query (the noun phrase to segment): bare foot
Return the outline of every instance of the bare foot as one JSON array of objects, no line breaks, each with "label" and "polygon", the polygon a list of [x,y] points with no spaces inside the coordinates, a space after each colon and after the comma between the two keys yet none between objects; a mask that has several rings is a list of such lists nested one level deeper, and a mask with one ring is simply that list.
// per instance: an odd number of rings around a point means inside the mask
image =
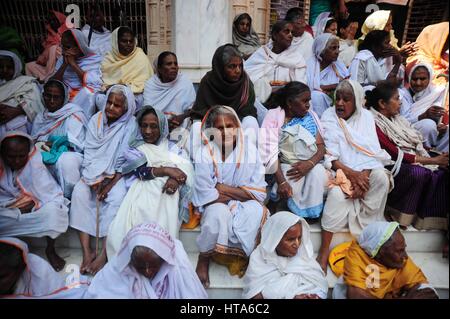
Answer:
[{"label": "bare foot", "polygon": [[210,286],[209,277],[209,262],[210,258],[206,256],[200,254],[198,260],[198,262],[196,268],[196,272],[201,282],[206,289]]},{"label": "bare foot", "polygon": [[86,275],[87,273],[88,275],[87,267],[92,263],[95,258],[95,253],[90,251],[88,252],[83,252],[83,257],[82,262],[80,266],[80,274]]},{"label": "bare foot", "polygon": [[316,259],[319,264],[326,275],[327,274],[328,262],[329,252],[325,252],[319,251],[319,253]]},{"label": "bare foot", "polygon": [[59,256],[56,252],[55,248],[51,246],[49,248],[49,245],[46,249],[46,255],[49,262],[54,269],[54,270],[58,272],[62,270],[64,267],[66,263],[64,259]]},{"label": "bare foot", "polygon": [[93,260],[86,268],[86,272],[89,274],[94,275],[103,268],[106,263],[107,259],[106,255],[106,251],[102,251],[102,253]]}]

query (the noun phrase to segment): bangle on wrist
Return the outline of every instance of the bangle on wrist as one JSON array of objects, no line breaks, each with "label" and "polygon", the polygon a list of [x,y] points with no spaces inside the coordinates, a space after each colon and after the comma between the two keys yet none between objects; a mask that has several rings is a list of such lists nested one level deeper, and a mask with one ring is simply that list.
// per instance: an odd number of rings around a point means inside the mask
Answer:
[{"label": "bangle on wrist", "polygon": [[313,165],[312,166],[313,168],[316,164],[311,160],[306,160]]},{"label": "bangle on wrist", "polygon": [[279,184],[279,187],[285,184],[286,182],[287,184],[287,180],[285,180]]}]

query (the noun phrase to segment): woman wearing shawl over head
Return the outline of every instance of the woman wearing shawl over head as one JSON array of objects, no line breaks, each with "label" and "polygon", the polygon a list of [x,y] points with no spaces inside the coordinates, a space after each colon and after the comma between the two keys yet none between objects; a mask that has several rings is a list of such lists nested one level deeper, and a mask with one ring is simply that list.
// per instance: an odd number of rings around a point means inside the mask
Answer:
[{"label": "woman wearing shawl over head", "polygon": [[201,124],[199,120],[203,119],[209,110],[216,105],[226,105],[232,108],[237,114],[245,130],[249,130],[253,137],[257,135],[259,127],[257,119],[258,115],[255,105],[255,93],[253,84],[248,75],[243,68],[243,61],[241,53],[231,44],[225,44],[217,49],[213,57],[212,64],[212,70],[207,73],[201,80],[195,101],[191,113],[191,117],[194,121],[190,132],[191,144],[190,156],[193,158],[201,144]]},{"label": "woman wearing shawl over head", "polygon": [[[134,96],[128,87],[121,85],[115,85],[108,90],[102,110],[94,115],[88,123],[84,150],[84,157],[82,165],[82,177],[73,190],[70,219],[70,226],[78,230],[83,252],[83,259],[80,269],[81,273],[95,274],[106,263],[106,237],[110,223],[116,214],[127,191],[125,183],[122,177],[122,167],[125,162],[124,153],[128,148],[128,143],[130,136],[135,130],[136,122],[133,115],[136,108]],[[97,225],[97,210],[99,214],[99,237],[103,239],[102,252],[98,255],[90,248],[90,236],[96,237]]]},{"label": "woman wearing shawl over head", "polygon": [[68,102],[69,96],[68,88],[62,82],[55,79],[50,79],[44,86],[44,90],[42,95],[42,99],[45,109],[42,113],[38,114],[33,122],[31,134],[35,142],[41,145],[37,146],[41,152],[44,162],[60,185],[66,198],[70,199],[75,184],[80,180],[81,174],[82,155],[86,131],[87,120],[83,111],[79,105]]},{"label": "woman wearing shawl over head", "polygon": [[232,108],[225,106],[216,106],[206,114],[202,127],[202,145],[195,157],[195,178],[192,201],[202,215],[201,222],[201,232],[197,239],[200,252],[196,271],[206,288],[209,284],[209,263],[211,258],[220,263],[227,265],[231,274],[243,275],[246,263],[258,240],[258,235],[267,215],[267,210],[262,204],[266,196],[266,183],[264,179],[264,168],[259,157],[255,144],[247,141],[243,137],[242,126],[236,113]]},{"label": "woman wearing shawl over head", "polygon": [[374,221],[384,219],[384,211],[388,193],[393,187],[392,175],[383,167],[392,163],[390,155],[380,147],[372,114],[364,108],[364,90],[356,81],[344,80],[338,85],[335,95],[335,106],[325,111],[321,120],[324,130],[324,138],[327,151],[324,164],[326,168],[336,171],[335,180],[331,183],[321,220],[322,228],[322,242],[317,259],[324,271],[326,271],[330,244],[334,233],[338,232],[347,231],[354,235],[358,235],[364,227]]},{"label": "woman wearing shawl over head", "polygon": [[40,92],[38,84],[34,77],[26,76],[22,75],[22,63],[18,56],[11,51],[0,50],[0,136],[10,131],[21,131],[25,133],[29,132],[31,128],[31,124],[37,114],[41,113],[44,108],[41,101]]},{"label": "woman wearing shawl over head", "polygon": [[325,110],[332,106],[332,97],[339,82],[349,77],[349,73],[344,64],[340,61],[338,61],[339,51],[339,39],[335,36],[329,33],[325,33],[318,36],[314,39],[313,50],[314,56],[307,61],[307,83],[312,91],[312,107],[314,111],[318,116],[320,118]]},{"label": "woman wearing shawl over head", "polygon": [[142,105],[143,99],[143,94],[145,82],[154,74],[148,58],[141,48],[137,47],[138,41],[133,30],[126,26],[122,26],[113,30],[111,38],[112,44],[112,49],[105,57],[101,65],[103,83],[104,89],[108,89],[111,85],[120,84],[128,86],[135,96],[137,109],[138,111]]},{"label": "woman wearing shawl over head", "polygon": [[0,236],[11,237],[15,236],[34,237],[46,237],[47,241],[46,255],[50,263],[55,270],[60,271],[65,266],[65,261],[56,253],[54,245],[55,239],[61,234],[66,232],[68,225],[68,200],[64,198],[61,189],[43,163],[41,155],[36,148],[31,137],[23,132],[12,131],[4,135],[0,141],[1,156],[0,165]]},{"label": "woman wearing shawl over head", "polygon": [[338,28],[337,21],[332,17],[330,12],[322,12],[317,18],[313,26],[314,36],[316,38],[321,35],[325,33],[330,33],[334,35],[337,35]]},{"label": "woman wearing shawl over head", "polygon": [[243,59],[246,60],[261,46],[259,37],[253,28],[252,19],[249,14],[243,13],[238,15],[234,18],[233,25],[232,35],[233,39],[233,43],[237,48],[243,55]]},{"label": "woman wearing shawl over head", "polygon": [[191,108],[196,100],[196,93],[193,84],[187,76],[179,72],[177,57],[174,52],[164,51],[155,60],[153,66],[155,73],[150,79],[145,82],[144,95],[144,105],[152,105],[155,109],[164,113],[169,122],[169,129],[171,131],[181,126],[185,129],[190,124],[185,120],[189,118]]},{"label": "woman wearing shawl over head", "polygon": [[47,36],[45,40],[42,44],[44,50],[35,61],[27,63],[25,67],[25,71],[27,75],[35,77],[38,81],[45,82],[54,72],[57,59],[61,56],[62,52],[60,45],[62,34],[68,29],[66,25],[66,17],[63,13],[52,10],[50,10],[45,26],[47,32]]},{"label": "woman wearing shawl over head", "polygon": [[431,25],[425,27],[416,39],[418,50],[407,59],[407,68],[409,68],[416,63],[426,63],[432,66],[433,72],[432,82],[436,85],[444,85],[449,81],[442,77],[438,77],[443,74],[448,76],[449,63],[448,58],[449,42],[448,38],[449,34],[449,21]]},{"label": "woman wearing shawl over head", "polygon": [[422,134],[424,145],[427,149],[434,148],[441,152],[448,152],[449,148],[449,132],[448,125],[444,124],[441,120],[443,116],[448,115],[448,106],[444,103],[448,101],[448,96],[445,96],[445,86],[433,84],[433,70],[431,64],[421,63],[412,64],[407,73],[409,82],[409,89],[403,88],[400,91],[402,99],[401,114]]},{"label": "woman wearing shawl over head", "polygon": [[370,108],[375,120],[377,133],[382,148],[388,152],[400,167],[395,178],[395,187],[388,197],[386,208],[387,213],[404,227],[413,225],[418,229],[433,229],[448,230],[448,167],[449,161],[448,154],[442,154],[434,157],[430,156],[423,146],[421,133],[412,127],[410,123],[399,114],[401,102],[399,93],[396,84],[385,81],[378,83],[374,90],[366,92],[366,106]]},{"label": "woman wearing shawl over head", "polygon": [[324,273],[314,257],[313,246],[310,237],[309,225],[304,219],[286,211],[281,211],[269,217],[262,230],[261,237],[261,242],[253,252],[244,278],[244,285],[243,298],[286,299],[327,299],[328,283]]},{"label": "woman wearing shawl over head", "polygon": [[124,153],[127,163],[123,168],[122,174],[128,174],[127,183],[130,187],[108,231],[107,252],[110,257],[114,256],[117,252],[123,239],[128,231],[136,225],[149,220],[156,222],[167,231],[173,238],[177,238],[181,222],[189,222],[188,206],[191,198],[191,191],[194,175],[193,167],[187,155],[182,153],[179,148],[168,140],[169,131],[167,120],[164,114],[150,106],[144,106],[142,110],[136,115],[137,127],[129,142],[130,148]]},{"label": "woman wearing shawl over head", "polygon": [[[333,291],[333,299],[439,299],[436,291],[430,284],[420,268],[416,266],[405,250],[406,246],[405,239],[399,229],[399,223],[381,221],[372,223],[364,228],[358,239],[352,242],[346,253],[344,268],[344,275],[338,280]],[[378,275],[376,285],[371,277],[375,270]]]},{"label": "woman wearing shawl over head", "polygon": [[86,37],[79,29],[71,29],[64,32],[61,39],[61,44],[63,52],[61,56],[56,63],[55,72],[52,77],[65,83],[69,89],[69,101],[79,105],[83,108],[87,117],[89,117],[95,113],[95,107],[94,94],[101,89],[102,83],[100,65],[103,56],[97,54],[89,48]]},{"label": "woman wearing shawl over head", "polygon": [[0,237],[0,298],[39,297],[47,295],[64,286],[64,278],[54,270],[47,261],[36,255],[29,252],[28,245],[24,242],[18,239],[11,237]]},{"label": "woman wearing shawl over head", "polygon": [[117,255],[111,258],[107,264],[93,279],[83,298],[88,299],[98,298],[127,299],[207,299],[208,296],[197,276],[180,241],[174,238],[160,226],[152,221],[147,223],[138,225],[131,229],[123,240]]},{"label": "woman wearing shawl over head", "polygon": [[273,25],[271,33],[272,42],[259,48],[244,64],[244,67],[254,85],[257,99],[263,103],[267,101],[273,90],[288,82],[295,81],[306,83],[306,64],[303,56],[296,46],[292,46],[293,36],[293,25],[290,21],[279,21]]},{"label": "woman wearing shawl over head", "polygon": [[310,108],[311,92],[307,85],[299,82],[291,82],[276,92],[279,107],[269,110],[262,125],[262,131],[260,139],[259,150],[266,169],[266,174],[274,174],[276,183],[270,193],[270,199],[275,202],[286,201],[289,209],[295,214],[304,218],[314,219],[319,218],[322,211],[328,183],[328,174],[321,163],[325,153],[325,146],[322,137],[323,132],[318,117]]}]

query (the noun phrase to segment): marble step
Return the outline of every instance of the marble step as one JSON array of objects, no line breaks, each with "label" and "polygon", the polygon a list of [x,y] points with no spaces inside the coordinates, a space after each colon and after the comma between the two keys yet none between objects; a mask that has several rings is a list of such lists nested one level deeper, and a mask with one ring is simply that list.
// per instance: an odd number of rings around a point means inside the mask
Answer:
[{"label": "marble step", "polygon": [[[445,241],[445,234],[441,231],[420,231],[410,226],[407,230],[402,231],[405,237],[408,248],[408,251],[415,252],[441,252],[443,246]],[[183,243],[187,252],[198,253],[198,248],[196,243],[196,239],[199,233],[200,229],[198,228],[191,230],[180,230],[180,239]],[[310,226],[311,232],[311,239],[314,247],[314,251],[318,252],[321,242],[321,231],[320,224],[317,223]],[[333,237],[331,248],[341,243],[352,240],[352,237],[350,233],[336,233]]]},{"label": "marble step", "polygon": [[[419,231],[410,226],[407,230],[403,231],[408,247],[408,251],[413,252],[441,252],[446,237],[442,231]],[[187,252],[192,253],[198,253],[198,248],[196,243],[196,239],[200,230],[198,226],[196,229],[190,230],[181,229],[179,238],[183,243]],[[80,248],[80,242],[76,231],[70,228],[67,232],[59,237],[56,242],[56,247],[63,248]],[[311,239],[313,243],[314,249],[317,252],[320,246],[321,240],[321,231],[320,226],[318,223],[311,225]],[[352,236],[348,233],[337,233],[334,237],[331,246],[333,247],[338,244],[343,242],[352,240]],[[46,247],[46,242],[44,238],[22,238],[32,247]],[[91,240],[92,247],[95,247],[95,240]]]},{"label": "marble step", "polygon": [[[409,252],[410,256],[413,260],[422,270],[430,282],[436,289],[442,299],[449,299],[449,263],[448,259],[443,259],[440,253]],[[225,267],[212,262],[210,265],[209,277],[210,275],[210,288],[208,288],[208,294],[210,299],[241,299],[242,295],[243,279],[236,276],[231,276]],[[65,272],[70,273],[75,265],[80,265],[82,257],[81,250],[74,248],[61,248],[57,251],[67,262],[65,270],[60,271],[63,276]],[[331,291],[337,281],[336,277],[330,269],[328,269],[327,278],[330,290],[331,297]],[[194,270],[197,262],[198,253],[187,253]],[[45,258],[44,248],[40,248],[32,247],[30,251]]]}]

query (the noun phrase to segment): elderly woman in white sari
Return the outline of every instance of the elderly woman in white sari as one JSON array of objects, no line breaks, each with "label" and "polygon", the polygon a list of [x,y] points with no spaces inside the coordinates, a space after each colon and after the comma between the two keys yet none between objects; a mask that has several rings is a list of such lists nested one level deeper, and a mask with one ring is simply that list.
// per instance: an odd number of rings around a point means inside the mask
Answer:
[{"label": "elderly woman in white sari", "polygon": [[150,221],[156,222],[167,231],[173,238],[177,238],[182,221],[189,222],[189,205],[191,197],[191,189],[194,177],[194,170],[187,154],[183,154],[177,146],[168,140],[169,131],[167,120],[163,113],[150,106],[146,106],[135,116],[138,124],[130,142],[130,148],[124,155],[128,163],[123,167],[122,174],[129,177],[126,183],[131,185],[108,231],[107,254],[110,258],[115,255],[119,249],[122,240],[130,229],[143,222]]},{"label": "elderly woman in white sari", "polygon": [[383,215],[388,194],[392,187],[392,175],[383,167],[392,163],[390,155],[380,147],[376,131],[375,123],[371,112],[363,108],[364,94],[362,87],[356,82],[349,80],[345,80],[338,85],[336,90],[335,107],[329,109],[322,115],[322,122],[324,129],[324,138],[327,151],[325,158],[325,167],[336,171],[336,177],[332,187],[329,191],[322,216],[322,242],[317,260],[326,272],[330,244],[334,233],[338,232],[347,231],[354,235],[358,235],[365,226],[374,221],[384,219]]},{"label": "elderly woman in white sari", "polygon": [[100,65],[103,56],[97,54],[89,48],[86,36],[79,29],[71,29],[64,32],[61,39],[61,44],[63,51],[62,55],[58,60],[55,67],[56,72],[52,77],[65,83],[69,88],[69,100],[83,107],[85,114],[89,117],[95,113],[95,109],[94,94],[101,89],[102,83]]},{"label": "elderly woman in white sari", "polygon": [[345,65],[340,61],[338,61],[339,51],[339,38],[338,38],[330,33],[325,33],[318,36],[314,39],[313,50],[314,56],[307,61],[307,83],[312,92],[312,107],[314,111],[320,118],[325,110],[331,107],[333,94],[339,82],[349,77],[348,71]]},{"label": "elderly woman in white sari", "polygon": [[43,111],[38,84],[34,77],[26,76],[22,76],[22,63],[19,57],[14,53],[10,51],[0,50],[0,137],[9,131],[18,130],[28,133],[31,128],[31,124],[37,114]]},{"label": "elderly woman in white sari", "polygon": [[[351,79],[357,82],[363,86],[365,90],[373,89],[377,82],[382,80],[394,78],[401,78],[400,68],[402,65],[402,57],[399,52],[389,43],[389,32],[382,30],[376,30],[370,32],[365,38],[363,42],[359,44],[359,50],[352,62],[349,69]],[[393,65],[389,65],[386,60],[391,57]]]},{"label": "elderly woman in white sari", "polygon": [[199,150],[195,158],[195,172],[196,176],[192,198],[192,202],[202,214],[201,223],[201,232],[196,241],[200,251],[196,272],[206,288],[209,284],[209,263],[211,258],[228,266],[230,273],[242,275],[248,258],[255,246],[260,229],[265,221],[267,210],[262,204],[266,196],[266,183],[264,179],[264,168],[260,160],[258,152],[254,144],[250,142],[245,143],[241,123],[235,111],[229,107],[223,106],[216,106],[208,112],[203,121],[202,134],[203,145]]},{"label": "elderly woman in white sari", "polygon": [[433,68],[428,64],[422,63],[418,63],[411,68],[408,75],[409,89],[401,89],[402,104],[400,112],[414,127],[421,132],[424,140],[424,146],[427,148],[434,148],[442,152],[448,152],[449,148],[449,132],[448,125],[440,123],[440,120],[445,113],[445,87],[441,86],[436,86],[432,83],[433,75]]},{"label": "elderly woman in white sari", "polygon": [[305,30],[307,25],[303,14],[300,10],[300,8],[291,8],[286,15],[285,20],[291,22],[293,26],[293,39],[291,45],[297,48],[297,49],[302,55],[306,62],[313,54],[312,48],[314,40],[313,36]]},{"label": "elderly woman in white sari", "polygon": [[64,278],[52,268],[47,261],[36,255],[29,252],[28,245],[24,242],[18,239],[10,237],[0,237],[0,298],[35,297],[47,295],[64,286]]},{"label": "elderly woman in white sari", "polygon": [[272,87],[276,87],[291,81],[297,81],[306,83],[306,64],[302,54],[298,51],[296,47],[291,46],[293,38],[293,26],[291,22],[287,21],[278,21],[272,28],[272,38],[273,42],[263,46],[256,51],[244,64],[244,68],[247,73],[254,84],[256,96],[262,103],[266,102],[272,92]]},{"label": "elderly woman in white sari", "polygon": [[179,72],[177,57],[173,52],[165,51],[160,54],[154,63],[155,74],[150,79],[145,82],[144,95],[144,105],[152,105],[155,109],[164,113],[169,121],[169,128],[172,130],[180,126],[187,127],[188,124],[186,120],[190,114],[190,110],[196,99],[196,93],[193,84],[187,76]]},{"label": "elderly woman in white sari", "polygon": [[[106,262],[106,236],[111,222],[116,214],[127,191],[125,183],[122,177],[121,170],[125,160],[123,153],[128,147],[128,142],[135,129],[136,123],[133,115],[136,108],[134,96],[128,87],[121,85],[115,85],[108,90],[102,110],[93,116],[88,123],[82,167],[82,178],[75,186],[72,197],[70,220],[70,226],[78,231],[83,252],[83,259],[80,269],[81,273],[95,274]],[[92,251],[90,245],[90,236],[98,236],[103,239],[102,251],[100,255]]]},{"label": "elderly woman in white sari", "polygon": [[243,13],[237,15],[234,19],[233,23],[232,32],[233,43],[237,48],[243,55],[243,59],[246,60],[258,49],[262,46],[258,35],[255,31],[252,24],[252,19],[248,13]]},{"label": "elderly woman in white sari", "polygon": [[104,298],[119,299],[207,299],[208,295],[200,282],[180,241],[172,237],[169,233],[156,223],[150,222],[145,224],[141,224],[131,229],[123,240],[117,255],[111,258],[107,265],[94,277],[83,298],[88,299]]},{"label": "elderly woman in white sari", "polygon": [[243,298],[268,299],[327,299],[328,283],[324,273],[314,257],[313,245],[310,236],[309,225],[304,219],[286,211],[281,211],[269,217],[262,230],[261,237],[261,242],[251,255],[249,264],[244,279],[244,285]]},{"label": "elderly woman in white sari", "polygon": [[337,21],[332,17],[330,12],[322,12],[316,19],[312,28],[314,33],[314,37],[316,38],[321,35],[325,33],[330,33],[334,35],[337,35],[338,27]]},{"label": "elderly woman in white sari", "polygon": [[51,265],[58,271],[64,267],[65,261],[56,253],[53,240],[68,229],[68,200],[64,198],[61,189],[42,162],[41,154],[36,149],[30,136],[24,133],[12,131],[3,136],[0,142],[1,155],[0,166],[0,236],[47,237],[47,244],[46,255]]},{"label": "elderly woman in white sari", "polygon": [[307,85],[300,82],[291,82],[276,92],[280,107],[269,110],[262,125],[262,129],[259,152],[266,167],[266,173],[274,175],[276,183],[270,193],[270,199],[274,202],[287,201],[288,208],[295,214],[305,218],[314,219],[319,218],[323,209],[324,197],[327,191],[328,181],[328,176],[324,167],[319,162],[323,159],[325,152],[325,146],[322,137],[321,128],[318,117],[310,108],[311,93]]},{"label": "elderly woman in white sari", "polygon": [[45,111],[37,115],[33,123],[31,134],[36,143],[37,141],[43,158],[44,164],[48,165],[49,169],[60,185],[66,198],[70,199],[74,186],[80,179],[81,164],[83,159],[82,151],[84,147],[84,143],[87,120],[81,107],[76,104],[68,103],[69,96],[68,89],[63,82],[51,78],[44,86],[44,90],[42,96],[43,103],[45,106]]}]

